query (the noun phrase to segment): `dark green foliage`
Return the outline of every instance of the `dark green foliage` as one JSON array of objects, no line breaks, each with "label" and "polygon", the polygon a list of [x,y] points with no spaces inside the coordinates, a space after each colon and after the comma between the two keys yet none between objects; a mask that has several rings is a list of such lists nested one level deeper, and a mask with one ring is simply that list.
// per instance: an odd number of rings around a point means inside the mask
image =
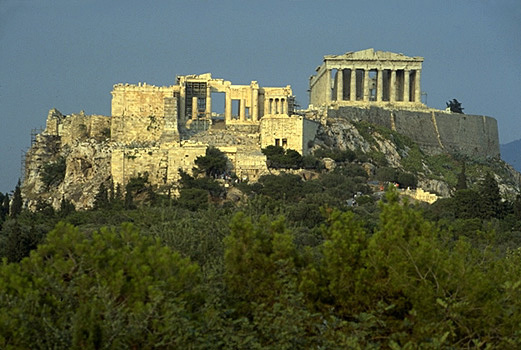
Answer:
[{"label": "dark green foliage", "polygon": [[16,218],[22,211],[23,206],[23,202],[21,194],[20,181],[19,179],[18,182],[15,188],[13,195],[12,202],[10,208],[10,215],[12,218]]},{"label": "dark green foliage", "polygon": [[6,219],[9,214],[9,197],[8,193],[5,193],[5,195],[0,192],[0,225]]},{"label": "dark green foliage", "polygon": [[[125,187],[125,191],[124,206],[127,209],[135,209],[135,202],[144,203],[148,202],[149,203],[155,201],[156,195],[150,184],[148,180],[148,174],[146,173],[144,174],[140,174],[136,177],[132,177],[128,182]],[[102,198],[100,198],[101,202],[105,200],[106,188],[104,188],[102,192]],[[107,196],[107,203],[108,201],[108,193]]]},{"label": "dark green foliage", "polygon": [[184,188],[180,190],[180,195],[177,202],[181,207],[194,211],[207,209],[208,205],[208,191],[200,188]]},{"label": "dark green foliage", "polygon": [[94,199],[94,209],[99,209],[106,208],[110,205],[109,198],[108,190],[107,189],[103,183],[101,183],[99,187],[98,192],[96,195]]},{"label": "dark green foliage", "polygon": [[286,169],[297,169],[302,167],[302,156],[297,151],[290,149],[285,150],[283,147],[270,145],[265,148],[261,150],[267,156],[267,163],[268,167],[277,169],[281,168]]},{"label": "dark green foliage", "polygon": [[398,172],[395,168],[387,167],[381,167],[376,170],[376,179],[383,182],[396,182],[397,180],[397,176]]},{"label": "dark green foliage", "polygon": [[463,112],[464,108],[461,107],[461,103],[456,99],[453,99],[447,102],[446,103],[446,107],[450,109],[450,111],[454,113],[458,113],[463,114]]},{"label": "dark green foliage", "polygon": [[521,195],[517,195],[515,200],[513,204],[513,213],[514,217],[518,220],[521,220]]},{"label": "dark green foliage", "polygon": [[501,198],[498,184],[494,177],[491,173],[487,173],[485,177],[479,186],[479,193],[481,198],[480,205],[481,210],[481,214],[483,218],[488,219],[494,217],[499,217],[503,214],[502,211]]},{"label": "dark green foliage", "polygon": [[49,162],[43,165],[43,168],[40,175],[40,179],[46,187],[48,189],[55,186],[59,185],[63,180],[65,176],[66,166],[66,158],[61,156],[53,162]]},{"label": "dark green foliage", "polygon": [[396,182],[403,188],[408,188],[408,187],[412,188],[416,188],[418,182],[417,177],[413,174],[400,172],[397,177]]},{"label": "dark green foliage", "polygon": [[334,149],[329,149],[319,148],[314,151],[314,155],[319,158],[330,158],[337,162],[353,162],[356,158],[356,153],[348,149],[344,150]]},{"label": "dark green foliage", "polygon": [[468,190],[461,190],[456,192],[453,197],[453,202],[455,213],[456,218],[466,219],[480,217],[481,213],[481,196],[476,192],[472,190],[466,189]]},{"label": "dark green foliage", "polygon": [[58,214],[59,217],[64,218],[70,215],[76,211],[76,209],[74,205],[71,201],[64,198],[63,197],[60,203],[60,208],[57,214]]},{"label": "dark green foliage", "polygon": [[289,201],[295,201],[303,196],[302,190],[303,182],[301,176],[283,173],[278,176],[274,175],[264,175],[260,177],[259,182],[262,186],[261,193],[275,199],[283,199]]},{"label": "dark green foliage", "polygon": [[225,190],[217,181],[212,178],[206,177],[200,177],[196,178],[181,170],[179,170],[180,178],[179,182],[182,189],[197,189],[204,190],[214,198],[219,198],[225,195]]},{"label": "dark green foliage", "polygon": [[195,164],[198,167],[193,169],[196,174],[204,174],[208,177],[216,178],[225,174],[227,170],[227,158],[225,154],[218,149],[210,145],[206,150],[205,156],[200,156],[195,159]]},{"label": "dark green foliage", "polygon": [[460,190],[467,189],[467,180],[465,171],[465,162],[462,162],[461,170],[457,178],[456,190]]},{"label": "dark green foliage", "polygon": [[0,348],[18,348],[93,349],[102,346],[109,348],[130,348],[150,349],[167,342],[174,348],[189,348],[195,339],[184,331],[193,327],[199,305],[196,287],[200,281],[198,267],[157,242],[138,233],[132,226],[124,225],[118,230],[103,229],[88,236],[69,225],[60,225],[48,235],[44,245],[40,246],[36,253],[22,263],[0,266],[0,287],[3,291],[0,304]]}]

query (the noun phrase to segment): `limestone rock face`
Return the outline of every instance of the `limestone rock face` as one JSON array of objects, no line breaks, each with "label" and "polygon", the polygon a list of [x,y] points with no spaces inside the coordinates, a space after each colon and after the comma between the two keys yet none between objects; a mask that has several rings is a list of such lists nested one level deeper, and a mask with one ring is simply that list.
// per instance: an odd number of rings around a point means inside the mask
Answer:
[{"label": "limestone rock face", "polygon": [[92,207],[95,194],[97,194],[100,184],[109,185],[111,174],[111,145],[107,143],[97,143],[90,140],[86,142],[79,142],[73,147],[68,155],[66,163],[66,171],[64,179],[59,189],[62,195],[73,202],[77,209],[86,209]]},{"label": "limestone rock face", "polygon": [[[98,142],[92,139],[85,141],[78,141],[72,145],[61,146],[60,138],[43,134],[38,136],[37,140],[26,155],[26,173],[22,188],[22,194],[28,208],[34,210],[41,201],[52,205],[55,209],[59,208],[63,199],[71,201],[77,209],[86,209],[92,207],[93,201],[101,183],[109,184],[110,176],[111,145],[107,142]],[[43,182],[41,177],[45,165],[59,160],[61,158],[65,158],[65,170],[62,180],[54,186],[47,187]]]}]

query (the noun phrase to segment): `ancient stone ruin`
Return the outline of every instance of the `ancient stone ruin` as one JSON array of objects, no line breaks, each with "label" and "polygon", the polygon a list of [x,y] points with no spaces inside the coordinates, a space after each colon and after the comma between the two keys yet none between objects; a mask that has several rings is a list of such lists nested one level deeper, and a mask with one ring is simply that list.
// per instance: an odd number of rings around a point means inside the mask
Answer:
[{"label": "ancient stone ruin", "polygon": [[346,53],[342,55],[330,55],[324,56],[323,64],[316,68],[316,75],[310,76],[310,104],[314,106],[337,104],[344,106],[350,106],[370,103],[379,106],[391,104],[399,108],[407,108],[413,106],[421,106],[421,87],[420,82],[423,57],[410,57],[400,54],[378,51],[368,49],[362,51]]},{"label": "ancient stone ruin", "polygon": [[[427,152],[440,152],[458,153],[474,157],[499,157],[499,146],[496,120],[490,117],[455,114],[430,108],[422,104],[420,80],[423,58],[369,49],[340,55],[327,55],[310,80],[310,104],[308,109],[296,111],[291,87],[260,87],[256,80],[247,85],[235,85],[226,80],[213,78],[210,73],[177,77],[174,85],[160,87],[144,83],[134,84],[115,84],[112,93],[111,116],[77,114],[65,115],[54,109],[49,112],[45,130],[39,135],[27,154],[23,190],[30,201],[45,195],[51,199],[55,208],[66,193],[79,209],[91,206],[99,184],[110,181],[116,186],[126,184],[130,178],[146,173],[150,182],[160,190],[174,188],[179,178],[179,170],[191,173],[196,158],[205,154],[208,145],[219,148],[229,158],[229,168],[241,179],[255,181],[268,171],[265,155],[260,150],[271,144],[295,150],[304,155],[312,152],[318,134],[325,136],[336,120],[367,121],[388,127],[413,139]],[[56,193],[49,193],[38,178],[45,164],[56,160],[58,156],[66,158],[66,174]],[[342,131],[334,130],[342,137]]]}]

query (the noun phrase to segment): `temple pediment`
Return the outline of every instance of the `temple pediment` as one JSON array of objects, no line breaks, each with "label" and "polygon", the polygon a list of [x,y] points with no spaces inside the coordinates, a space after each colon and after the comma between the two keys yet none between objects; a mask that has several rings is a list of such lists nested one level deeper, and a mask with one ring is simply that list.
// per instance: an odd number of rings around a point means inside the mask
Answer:
[{"label": "temple pediment", "polygon": [[410,57],[405,55],[401,53],[397,53],[382,51],[376,51],[372,48],[354,52],[348,52],[342,55],[328,55],[324,56],[324,60],[343,60],[352,61],[375,60],[398,61],[416,61],[423,62],[423,57]]}]

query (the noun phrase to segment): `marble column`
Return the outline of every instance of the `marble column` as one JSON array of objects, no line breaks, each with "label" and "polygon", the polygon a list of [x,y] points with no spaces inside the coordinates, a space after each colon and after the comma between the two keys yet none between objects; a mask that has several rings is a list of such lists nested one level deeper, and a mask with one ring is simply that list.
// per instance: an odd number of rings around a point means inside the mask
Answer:
[{"label": "marble column", "polygon": [[420,85],[421,75],[421,70],[419,69],[417,69],[415,73],[415,90],[414,95],[415,93],[414,101],[418,103],[421,103],[421,89]]},{"label": "marble column", "polygon": [[225,122],[227,122],[231,121],[232,117],[232,104],[231,93],[231,89],[228,87],[225,92]]},{"label": "marble column", "polygon": [[376,96],[376,100],[377,102],[381,102],[382,101],[383,91],[383,69],[378,69],[377,73],[377,77]]},{"label": "marble column", "polygon": [[338,69],[337,74],[337,80],[336,78],[337,84],[337,93],[336,100],[338,101],[342,101],[343,99],[343,71],[342,69]]},{"label": "marble column", "polygon": [[271,113],[270,110],[270,100],[267,96],[266,98],[266,93],[264,96],[264,112],[263,116]]},{"label": "marble column", "polygon": [[197,119],[198,115],[198,98],[194,96],[193,98],[192,96],[192,119],[195,120]]},{"label": "marble column", "polygon": [[185,88],[186,87],[182,86],[180,88],[180,105],[179,110],[180,114],[179,117],[181,121],[185,121],[186,107],[186,97]]},{"label": "marble column", "polygon": [[350,88],[350,101],[352,102],[356,101],[356,68],[354,67],[352,68],[351,69]]},{"label": "marble column", "polygon": [[246,100],[244,99],[240,99],[239,102],[239,118],[241,122],[244,122],[246,119]]},{"label": "marble column", "polygon": [[410,102],[410,70],[404,70],[404,82],[403,101],[406,102]]},{"label": "marble column", "polygon": [[390,95],[389,98],[390,102],[395,102],[396,100],[396,70],[392,68],[391,73],[389,88],[390,92],[389,90]]},{"label": "marble column", "polygon": [[259,119],[258,100],[258,87],[253,85],[252,90],[252,94],[250,112],[252,122],[253,121],[258,121]]},{"label": "marble column", "polygon": [[364,70],[364,74],[363,89],[363,100],[365,101],[369,101],[369,94],[370,96],[369,89],[369,70]]},{"label": "marble column", "polygon": [[325,97],[325,101],[328,105],[331,100],[331,71],[330,69],[326,69],[326,82]]},{"label": "marble column", "polygon": [[208,85],[206,93],[206,111],[205,109],[206,118],[211,119],[212,115],[212,108],[211,93],[211,89]]}]

